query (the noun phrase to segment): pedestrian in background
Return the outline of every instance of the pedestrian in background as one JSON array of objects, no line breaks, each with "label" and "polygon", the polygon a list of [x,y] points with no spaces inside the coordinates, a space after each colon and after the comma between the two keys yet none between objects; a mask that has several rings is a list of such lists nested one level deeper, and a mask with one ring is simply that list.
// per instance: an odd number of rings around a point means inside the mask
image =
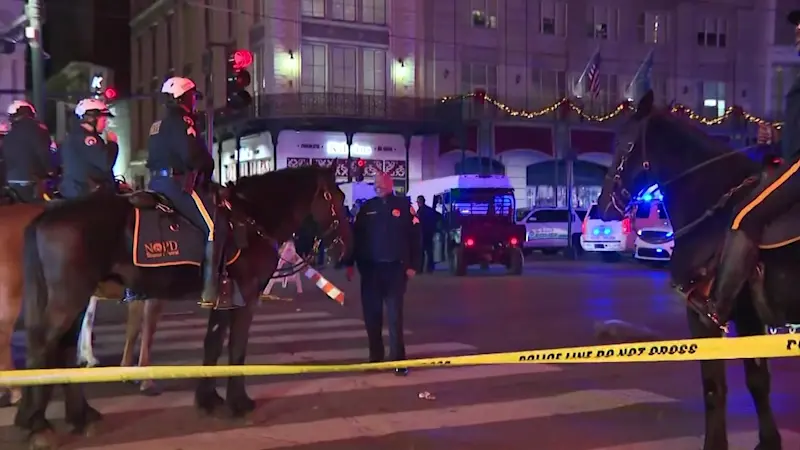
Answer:
[{"label": "pedestrian in background", "polygon": [[[414,276],[420,264],[421,238],[417,218],[408,198],[394,195],[392,176],[380,172],[376,177],[374,186],[377,196],[363,203],[354,221],[354,248],[352,260],[346,262],[348,281],[353,279],[353,264],[357,265],[360,274],[362,310],[369,343],[369,362],[383,362],[385,350],[382,337],[384,303],[387,311],[389,339],[389,360],[398,361],[406,359],[403,328],[403,303],[408,279]],[[409,372],[406,368],[395,369],[395,375],[404,376]]]},{"label": "pedestrian in background", "polygon": [[416,198],[417,204],[417,208],[416,212],[420,222],[422,239],[421,242],[421,251],[422,253],[420,270],[431,274],[435,269],[435,264],[433,252],[434,242],[434,237],[441,225],[442,217],[435,209],[427,205],[425,197],[421,195]]}]

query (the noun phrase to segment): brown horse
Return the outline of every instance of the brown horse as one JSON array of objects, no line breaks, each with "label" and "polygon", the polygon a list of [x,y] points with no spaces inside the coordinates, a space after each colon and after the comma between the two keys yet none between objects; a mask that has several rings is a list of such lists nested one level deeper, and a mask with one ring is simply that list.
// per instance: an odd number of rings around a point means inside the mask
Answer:
[{"label": "brown horse", "polygon": [[[23,268],[22,264],[23,256],[24,230],[27,225],[45,209],[43,205],[17,203],[8,205],[0,206],[0,371],[11,370],[15,369],[12,356],[12,337],[16,322],[21,312],[23,293]],[[0,407],[16,405],[21,396],[20,388],[5,388],[0,385]]]},{"label": "brown horse", "polygon": [[[206,236],[173,210],[168,200],[147,192],[124,196],[99,193],[60,204],[39,215],[25,230],[24,268],[25,323],[27,334],[27,367],[33,369],[74,367],[76,359],[80,315],[98,284],[104,280],[115,279],[137,292],[144,292],[161,299],[198,299],[202,285],[200,266]],[[229,259],[220,288],[231,293],[235,308],[211,310],[204,345],[204,365],[217,365],[227,334],[229,364],[245,365],[249,333],[258,296],[273,275],[278,262],[277,248],[297,230],[306,217],[311,215],[343,258],[352,251],[352,237],[344,205],[344,195],[336,184],[334,170],[318,167],[302,167],[246,177],[219,192],[220,206],[218,213],[229,215],[233,230],[232,239],[238,252]],[[57,446],[45,413],[51,397],[52,386],[25,386],[14,423],[30,433],[33,448],[48,449]],[[229,377],[225,399],[219,396],[214,379],[201,379],[195,392],[196,406],[202,411],[211,413],[223,406],[237,417],[255,409],[255,402],[247,395],[244,377]],[[79,384],[63,385],[67,421],[78,433],[90,433],[102,415],[89,405]]]}]

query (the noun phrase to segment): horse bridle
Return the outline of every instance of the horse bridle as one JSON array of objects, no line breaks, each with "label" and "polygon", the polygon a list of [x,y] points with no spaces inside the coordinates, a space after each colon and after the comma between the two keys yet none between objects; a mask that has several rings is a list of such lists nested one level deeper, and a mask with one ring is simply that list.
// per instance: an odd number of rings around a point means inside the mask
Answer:
[{"label": "horse bridle", "polygon": [[[316,236],[312,248],[312,252],[298,263],[284,259],[278,251],[278,258],[293,265],[277,269],[272,278],[280,278],[290,276],[300,272],[314,260],[319,252],[320,244],[332,234],[337,232],[341,223],[336,212],[331,191],[325,187],[320,186],[314,194],[314,198],[320,196],[328,203],[332,220],[327,229],[323,232],[321,236]],[[260,225],[250,216],[236,211],[231,205],[229,201],[224,200],[222,206],[229,210],[232,216],[240,216],[240,221],[253,230],[259,238],[266,240],[272,243],[277,251],[281,244],[278,240],[268,234],[264,228]],[[325,251],[342,242],[341,236],[336,235],[325,248]],[[249,201],[245,198],[239,196],[240,200]]]},{"label": "horse bridle", "polygon": [[[726,192],[719,200],[696,219],[677,230],[668,238],[650,240],[640,237],[644,241],[650,244],[661,244],[678,238],[686,234],[725,207],[732,196],[742,189],[758,182],[759,178],[753,176],[746,178],[743,182]],[[628,143],[628,149],[621,157],[612,179],[613,187],[610,197],[611,201],[606,204],[605,213],[611,205],[623,216],[629,212],[631,195],[629,191],[623,186],[621,176],[625,168],[625,164],[631,156],[636,147],[636,140]],[[702,168],[720,161],[731,156],[748,150],[748,146],[715,157],[693,166],[671,179],[663,183],[658,183],[661,189],[693,173]],[[649,116],[641,122],[639,130],[635,135],[641,140],[642,156],[642,162],[641,171],[636,173],[633,178],[643,171],[649,173],[651,165],[647,155],[646,138],[647,128],[649,124]],[[620,207],[620,200],[617,196],[618,190],[627,199],[624,203],[624,207]]]}]

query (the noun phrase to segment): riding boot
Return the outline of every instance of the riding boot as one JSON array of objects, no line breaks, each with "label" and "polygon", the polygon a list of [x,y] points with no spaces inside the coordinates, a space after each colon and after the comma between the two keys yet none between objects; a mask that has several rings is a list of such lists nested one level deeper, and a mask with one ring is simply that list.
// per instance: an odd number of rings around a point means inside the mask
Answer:
[{"label": "riding boot", "polygon": [[726,237],[720,262],[714,282],[711,300],[708,305],[711,319],[723,329],[730,318],[735,301],[741,290],[752,276],[758,262],[758,244],[743,231],[739,230],[731,230]]},{"label": "riding boot", "polygon": [[218,254],[216,240],[206,242],[203,269],[203,288],[200,305],[206,308],[214,308],[218,307],[219,293],[219,258]]}]

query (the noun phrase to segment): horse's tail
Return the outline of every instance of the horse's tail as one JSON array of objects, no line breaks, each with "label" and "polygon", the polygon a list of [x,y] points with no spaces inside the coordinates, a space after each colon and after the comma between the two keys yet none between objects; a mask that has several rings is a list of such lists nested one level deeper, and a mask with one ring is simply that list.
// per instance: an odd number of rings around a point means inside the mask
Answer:
[{"label": "horse's tail", "polygon": [[38,220],[35,220],[26,227],[24,234],[24,303],[23,303],[25,322],[25,326],[29,334],[32,329],[38,327],[42,322],[48,302],[47,288],[42,261],[40,255],[38,235]]}]

